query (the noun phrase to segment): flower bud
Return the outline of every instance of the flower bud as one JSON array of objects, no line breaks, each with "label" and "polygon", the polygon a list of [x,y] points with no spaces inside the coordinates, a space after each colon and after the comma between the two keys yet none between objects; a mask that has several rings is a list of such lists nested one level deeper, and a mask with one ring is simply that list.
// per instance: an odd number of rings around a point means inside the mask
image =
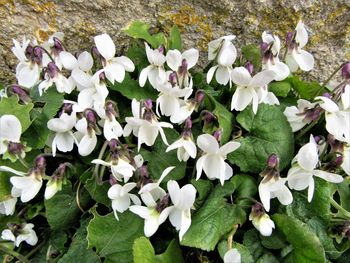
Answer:
[{"label": "flower bud", "polygon": [[217,129],[214,133],[213,135],[215,139],[219,142],[221,141],[222,131],[222,129]]},{"label": "flower bud", "polygon": [[91,48],[91,52],[93,56],[94,54],[96,57],[100,57],[101,55],[97,48],[97,46],[96,48],[95,46]]},{"label": "flower bud", "polygon": [[114,117],[118,117],[119,114],[115,111],[114,104],[112,101],[107,101],[105,105],[105,109],[106,115],[110,120]]},{"label": "flower bud", "polygon": [[116,178],[111,174],[109,180],[109,182],[111,186],[117,184],[118,184],[118,182]]},{"label": "flower bud", "polygon": [[106,77],[105,72],[102,72],[99,74],[99,78],[100,82],[105,82],[106,81]]},{"label": "flower bud", "polygon": [[27,92],[19,86],[18,85],[14,85],[10,88],[10,92],[14,94],[18,95],[19,98],[23,103],[27,103],[31,101],[31,100]]},{"label": "flower bud", "polygon": [[162,54],[166,53],[165,52],[165,50],[164,46],[160,45],[162,46],[159,46],[158,51]]},{"label": "flower bud", "polygon": [[58,75],[59,69],[54,62],[49,62],[47,66],[47,72],[50,78],[52,79],[56,77]]},{"label": "flower bud", "polygon": [[255,203],[252,207],[251,214],[250,212],[249,219],[257,230],[259,231],[261,235],[265,236],[269,236],[271,235],[274,228],[275,228],[275,224],[274,223],[267,214],[266,214],[262,204],[260,203]]},{"label": "flower bud", "polygon": [[190,117],[185,120],[184,128],[187,129],[192,129],[192,122]]},{"label": "flower bud", "polygon": [[42,64],[42,60],[43,54],[42,47],[38,47],[38,46],[34,48],[32,54],[32,61],[37,64],[40,65]]},{"label": "flower bud", "polygon": [[176,72],[173,72],[169,74],[169,80],[168,80],[169,82],[172,86],[173,87],[177,85],[177,76]]},{"label": "flower bud", "polygon": [[19,155],[19,156],[23,153],[24,149],[24,145],[22,143],[10,142],[9,142],[7,148],[9,153],[13,155]]},{"label": "flower bud", "polygon": [[55,51],[55,52],[57,56],[61,51],[65,50],[64,49],[61,42],[58,38],[54,37],[53,40],[54,41],[54,45],[53,47]]},{"label": "flower bud", "polygon": [[254,67],[252,63],[250,62],[248,62],[245,67],[246,67],[246,68],[250,74],[252,74],[254,69]]},{"label": "flower bud", "polygon": [[201,114],[202,120],[203,121],[205,126],[209,126],[214,124],[215,121],[216,123],[216,116],[212,113],[206,110],[203,110]]},{"label": "flower bud", "polygon": [[30,44],[29,44],[26,49],[25,51],[25,55],[27,59],[31,59],[33,54],[33,46]]},{"label": "flower bud", "polygon": [[73,104],[71,103],[64,103],[62,107],[62,113],[71,114],[73,111]]},{"label": "flower bud", "polygon": [[109,147],[112,152],[116,152],[118,150],[118,146],[119,144],[118,140],[113,138],[113,140],[112,138],[109,142]]},{"label": "flower bud", "polygon": [[347,62],[342,68],[342,75],[344,79],[349,80],[350,78],[350,62]]},{"label": "flower bud", "polygon": [[205,96],[205,92],[202,90],[197,90],[195,94],[195,98],[194,99],[197,105],[198,105],[204,100]]},{"label": "flower bud", "polygon": [[286,45],[289,46],[291,45],[294,38],[294,32],[288,32],[286,36]]},{"label": "flower bud", "polygon": [[183,76],[184,75],[187,73],[188,69],[188,64],[186,60],[187,59],[183,59],[181,65],[178,70],[179,74]]},{"label": "flower bud", "polygon": [[270,155],[267,160],[267,164],[265,168],[260,174],[260,176],[265,177],[274,177],[279,176],[279,159],[277,155],[273,153],[273,154]]},{"label": "flower bud", "polygon": [[88,123],[92,124],[96,124],[97,119],[96,121],[96,119],[95,112],[92,110],[89,109],[85,111],[85,116],[88,122]]},{"label": "flower bud", "polygon": [[152,100],[150,99],[146,99],[143,104],[144,104],[145,109],[148,110],[152,110],[152,105],[153,107],[152,102]]},{"label": "flower bud", "polygon": [[331,147],[331,152],[335,152],[342,153],[344,152],[344,144],[346,143],[341,142],[337,140],[336,140],[334,136],[330,134],[328,134],[327,139],[328,143]]},{"label": "flower bud", "polygon": [[265,53],[269,48],[270,45],[269,44],[265,42],[261,42],[260,47],[261,54],[265,54]]}]

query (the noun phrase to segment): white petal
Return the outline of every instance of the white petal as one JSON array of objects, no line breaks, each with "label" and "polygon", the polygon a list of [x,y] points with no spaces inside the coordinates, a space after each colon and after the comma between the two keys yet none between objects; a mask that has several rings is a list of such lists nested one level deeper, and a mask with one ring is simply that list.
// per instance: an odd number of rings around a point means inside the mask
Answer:
[{"label": "white petal", "polygon": [[9,167],[5,166],[0,166],[0,171],[9,172],[20,176],[24,176],[28,173],[20,171],[19,171]]},{"label": "white petal", "polygon": [[218,55],[217,60],[218,64],[222,65],[223,66],[231,66],[234,62],[237,56],[237,51],[231,41],[227,40],[226,39],[223,43],[223,44]]},{"label": "white petal", "polygon": [[39,80],[40,75],[38,67],[36,63],[35,65],[27,66],[22,68],[18,74],[17,78],[18,82],[18,84],[27,88],[30,88],[34,86]]},{"label": "white petal", "polygon": [[71,74],[71,75],[76,82],[81,86],[86,89],[91,88],[93,87],[93,83],[90,76],[86,73],[79,69],[74,69]]},{"label": "white petal", "polygon": [[149,65],[149,66],[143,69],[142,70],[139,77],[139,84],[141,87],[145,87],[144,86],[147,80],[148,76],[149,73],[152,68],[152,65]]},{"label": "white petal", "polygon": [[128,209],[130,205],[130,199],[128,195],[127,195],[117,198],[119,199],[112,200],[112,206],[113,210],[117,210],[118,212],[122,213]]},{"label": "white petal", "polygon": [[269,212],[270,208],[270,203],[271,195],[270,191],[268,187],[269,186],[263,183],[260,183],[259,187],[258,188],[259,192],[259,196],[262,203],[266,211]]},{"label": "white petal", "polygon": [[218,153],[219,154],[225,157],[226,159],[226,155],[234,151],[240,147],[240,143],[236,142],[229,142],[224,145],[219,148]]},{"label": "white petal", "polygon": [[191,158],[195,159],[195,158],[197,154],[197,150],[196,146],[192,140],[190,139],[185,139],[184,142],[183,146],[188,154],[192,157]]},{"label": "white petal", "polygon": [[316,143],[310,142],[301,147],[297,155],[298,164],[304,169],[309,171],[313,170],[316,166],[318,162],[318,152]]},{"label": "white petal", "polygon": [[238,87],[235,92],[232,98],[231,105],[231,110],[243,111],[251,102],[253,98],[253,93],[254,91],[250,88],[242,87]]},{"label": "white petal", "polygon": [[158,229],[159,225],[159,217],[155,216],[153,216],[148,219],[145,220],[144,231],[145,236],[148,237],[152,236]]},{"label": "white petal", "polygon": [[123,129],[119,123],[114,117],[112,121],[111,121],[108,119],[105,120],[103,131],[105,138],[109,141],[114,138],[115,139],[116,139],[122,136],[123,132]]},{"label": "white petal", "polygon": [[219,149],[219,145],[216,139],[212,135],[208,134],[203,134],[197,137],[197,144],[199,148],[205,152],[210,153],[216,153]]},{"label": "white petal", "polygon": [[169,215],[169,219],[171,223],[176,229],[177,230],[179,230],[181,226],[182,220],[182,211],[179,209],[175,209],[177,208],[173,209]]},{"label": "white petal", "polygon": [[4,115],[0,117],[0,129],[1,135],[0,139],[1,141],[5,140],[13,142],[19,142],[22,130],[21,124],[19,120],[16,116],[12,115]]},{"label": "white petal", "polygon": [[217,68],[218,68],[218,65],[211,67],[207,73],[206,80],[207,78],[207,80],[208,85],[211,81]]},{"label": "white petal", "polygon": [[78,56],[78,60],[79,68],[83,71],[88,71],[92,68],[93,64],[93,59],[90,53],[86,51],[84,51]]},{"label": "white petal", "polygon": [[297,25],[295,31],[296,29],[296,34],[295,39],[298,44],[299,47],[301,48],[305,46],[308,41],[308,34],[306,29],[302,21],[299,21]]},{"label": "white petal", "polygon": [[272,69],[275,73],[275,78],[273,78],[277,81],[279,81],[283,80],[289,76],[290,72],[289,67],[284,63],[279,61],[277,62],[276,62],[274,67]]},{"label": "white petal", "polygon": [[175,166],[171,166],[171,167],[166,168],[162,173],[157,183],[158,183],[158,185],[162,182],[165,177],[175,168]]},{"label": "white petal", "polygon": [[329,182],[334,183],[339,183],[343,181],[343,177],[337,174],[332,173],[320,170],[314,170],[313,172],[315,176],[319,177]]},{"label": "white petal", "polygon": [[299,66],[295,59],[293,55],[288,53],[286,57],[286,62],[291,72],[294,72],[298,70]]},{"label": "white petal", "polygon": [[237,67],[232,70],[231,75],[232,80],[236,85],[241,86],[248,86],[251,80],[252,79],[250,74],[246,68],[244,67]]},{"label": "white petal", "polygon": [[113,42],[113,41],[109,35],[107,34],[102,34],[94,37],[95,44],[100,54],[107,60],[109,60],[113,58],[115,54],[116,50],[115,45]]},{"label": "white petal", "polygon": [[190,227],[191,223],[191,214],[189,209],[187,210],[182,212],[181,228],[180,229],[179,236],[179,240],[181,241],[184,235]]},{"label": "white petal", "polygon": [[208,154],[204,163],[203,169],[206,174],[208,178],[212,180],[217,178],[220,179],[221,184],[223,184],[225,175],[225,169],[226,169],[224,160],[219,156],[218,155],[210,154],[209,156]]},{"label": "white petal", "polygon": [[294,52],[293,55],[294,58],[297,63],[301,69],[301,70],[305,71],[309,71],[313,69],[314,67],[314,59],[313,55],[308,52],[304,50],[300,50],[299,52]]},{"label": "white petal", "polygon": [[134,206],[130,206],[129,210],[134,213],[145,219],[149,217],[150,216],[150,212],[148,208],[143,206],[137,205],[132,205]]},{"label": "white petal", "polygon": [[199,51],[196,49],[192,48],[188,50],[187,50],[182,54],[182,58],[185,59],[186,59],[188,69],[189,69],[195,66],[199,58]]},{"label": "white petal", "polygon": [[197,180],[199,179],[202,173],[203,167],[206,157],[207,156],[203,156],[201,157],[197,160],[196,167],[197,174],[196,179]]},{"label": "white petal", "polygon": [[122,65],[124,67],[125,71],[132,72],[133,72],[135,68],[134,64],[128,57],[124,56],[119,56],[121,57],[114,58],[113,61],[114,62],[118,63]]},{"label": "white petal", "polygon": [[169,180],[167,184],[168,193],[169,193],[172,202],[176,207],[180,201],[181,197],[180,194],[180,188],[177,182],[173,180]]},{"label": "white petal", "polygon": [[293,199],[293,197],[289,189],[284,185],[279,190],[274,192],[274,193],[280,202],[280,203],[284,205],[288,205],[292,203]]},{"label": "white petal", "polygon": [[177,71],[181,65],[182,61],[182,56],[179,50],[169,50],[166,55],[166,60],[167,64],[173,71]]},{"label": "white petal", "polygon": [[73,70],[73,69],[78,67],[78,60],[70,53],[66,51],[61,51],[59,54],[59,56],[64,68],[69,70]]},{"label": "white petal", "polygon": [[315,100],[321,100],[324,102],[319,105],[323,108],[323,109],[330,113],[334,113],[339,111],[339,108],[337,104],[332,100],[326,97],[322,96],[317,96],[319,97],[315,97]]},{"label": "white petal", "polygon": [[84,135],[84,136],[79,143],[78,148],[79,154],[82,156],[86,156],[90,154],[94,149],[97,143],[97,138],[94,132],[91,136],[88,134]]},{"label": "white petal", "polygon": [[63,133],[57,133],[55,137],[55,142],[58,150],[59,150],[62,152],[68,152],[72,150],[74,145],[74,138],[72,134],[73,133],[67,132]]},{"label": "white petal", "polygon": [[216,74],[216,79],[219,84],[225,85],[229,82],[231,73],[227,67],[223,67],[219,66],[217,69]]},{"label": "white petal", "polygon": [[309,184],[310,177],[312,177],[312,173],[304,170],[301,168],[297,166],[298,167],[292,167],[288,172],[288,174],[287,178],[288,184],[291,189],[294,189],[299,191],[307,188]]},{"label": "white petal", "polygon": [[14,235],[9,229],[4,229],[6,230],[3,230],[1,235],[1,239],[6,240],[13,241],[14,243],[16,239]]},{"label": "white petal", "polygon": [[308,196],[308,202],[312,202],[310,201],[312,200],[315,186],[315,183],[313,177],[311,177],[313,176],[309,177],[309,181]]},{"label": "white petal", "polygon": [[255,75],[254,75],[249,84],[249,86],[254,87],[262,87],[266,85],[272,81],[275,77],[275,72],[272,70],[265,70],[261,72],[260,72]]},{"label": "white petal", "polygon": [[119,64],[115,63],[116,64],[111,64],[106,67],[105,70],[106,76],[109,81],[110,81],[113,85],[115,80],[116,81],[120,83],[124,80],[125,74],[125,70],[123,66]]},{"label": "white petal", "polygon": [[188,210],[190,210],[193,205],[195,201],[196,193],[197,192],[193,185],[191,184],[186,184],[181,188],[179,194],[178,192],[180,199],[179,197],[176,204],[173,202],[176,207],[183,211]]}]

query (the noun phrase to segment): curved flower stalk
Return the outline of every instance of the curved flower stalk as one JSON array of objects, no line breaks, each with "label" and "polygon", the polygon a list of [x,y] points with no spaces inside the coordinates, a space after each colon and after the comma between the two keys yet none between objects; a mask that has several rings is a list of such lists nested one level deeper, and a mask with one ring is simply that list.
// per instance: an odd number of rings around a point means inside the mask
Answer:
[{"label": "curved flower stalk", "polygon": [[197,175],[196,179],[197,181],[200,177],[203,169],[207,176],[210,180],[219,179],[222,186],[224,185],[224,181],[232,177],[233,171],[229,164],[225,162],[227,154],[231,153],[240,147],[240,143],[236,142],[229,142],[224,145],[220,147],[218,142],[215,137],[209,134],[203,134],[197,137],[197,146],[205,153],[198,160],[196,164]]},{"label": "curved flower stalk", "polygon": [[115,57],[116,49],[114,42],[108,34],[102,34],[94,37],[95,44],[99,53],[102,57],[102,62],[104,69],[105,74],[107,78],[113,85],[115,81],[119,82],[123,81],[125,76],[125,72],[134,72],[135,67],[132,61],[128,58],[124,56],[119,57]]},{"label": "curved flower stalk", "polygon": [[141,112],[141,114],[143,110],[143,114],[141,117],[140,114],[140,110],[141,104],[134,99],[132,102],[132,107],[133,117],[126,117],[125,120],[127,123],[124,129],[124,136],[129,136],[131,132],[138,138],[138,152],[140,149],[142,144],[144,143],[149,146],[153,145],[159,133],[160,133],[162,139],[165,144],[168,145],[167,139],[163,130],[163,127],[168,128],[173,128],[172,124],[165,122],[158,122],[157,118],[152,110],[152,101],[149,99],[144,102],[144,108]]},{"label": "curved flower stalk", "polygon": [[53,156],[57,155],[55,154],[57,149],[62,152],[68,152],[72,150],[75,142],[77,143],[73,134],[72,130],[76,123],[76,113],[72,112],[70,115],[64,112],[59,116],[61,117],[57,118],[54,118],[48,121],[47,125],[48,129],[55,132],[55,135],[53,139],[51,147]]},{"label": "curved flower stalk", "polygon": [[283,79],[287,78],[290,73],[288,66],[279,60],[280,45],[280,41],[279,37],[273,34],[267,33],[269,32],[264,31],[262,35],[262,39],[263,43],[261,45],[262,52],[263,54],[262,69],[265,70],[271,70],[275,72],[275,76],[274,80],[279,81],[283,80]]},{"label": "curved flower stalk", "polygon": [[267,161],[267,165],[265,169],[261,174],[262,177],[263,175],[263,179],[260,183],[258,188],[260,199],[267,213],[270,209],[270,199],[277,197],[277,198],[281,204],[286,205],[291,204],[293,200],[293,197],[289,189],[285,185],[287,178],[281,178],[279,174],[279,158],[274,154],[269,156]]},{"label": "curved flower stalk", "polygon": [[139,79],[139,84],[142,88],[143,87],[148,79],[151,85],[155,88],[158,81],[162,83],[166,81],[166,73],[164,68],[164,64],[166,60],[166,58],[164,54],[164,49],[163,47],[159,47],[159,49],[152,50],[146,42],[145,41],[145,46],[147,58],[150,64],[150,65],[143,69],[140,74]]},{"label": "curved flower stalk", "polygon": [[286,40],[288,51],[286,58],[286,62],[292,72],[295,72],[299,68],[304,71],[311,71],[314,67],[314,59],[312,54],[302,49],[306,45],[308,41],[308,33],[302,21],[299,21],[295,29],[295,33],[289,33]]},{"label": "curved flower stalk", "polygon": [[318,146],[313,136],[310,135],[310,142],[301,147],[298,153],[292,162],[293,166],[288,172],[287,181],[288,179],[288,185],[291,189],[300,190],[298,191],[308,188],[308,201],[311,202],[313,196],[315,185],[314,181],[313,176],[316,176],[325,180],[329,182],[335,183],[339,183],[343,181],[343,177],[337,174],[332,173],[317,169],[316,168],[319,162],[318,150]]},{"label": "curved flower stalk", "polygon": [[215,60],[217,63],[217,65],[210,68],[207,74],[207,83],[210,84],[215,72],[216,81],[220,84],[225,85],[229,82],[230,88],[232,84],[231,79],[232,66],[236,59],[237,55],[237,51],[235,47],[231,41],[235,39],[235,35],[228,35],[212,41],[208,45],[208,60]]},{"label": "curved flower stalk", "polygon": [[6,240],[12,241],[17,248],[24,241],[28,244],[32,246],[36,245],[38,241],[38,238],[35,231],[33,230],[34,226],[34,225],[30,223],[28,224],[24,223],[20,225],[14,225],[9,229],[2,230],[1,239]]},{"label": "curved flower stalk", "polygon": [[[267,84],[271,82],[275,77],[275,72],[271,70],[265,70],[256,74],[252,77],[249,72],[245,67],[238,67],[232,70],[232,81],[238,86],[232,98],[231,105],[231,110],[243,111],[249,104],[252,104],[252,108],[255,115],[258,109],[258,104],[262,102],[268,94],[267,89]],[[279,104],[277,99],[271,92],[269,96],[273,96],[274,104]]]},{"label": "curved flower stalk", "polygon": [[136,205],[141,205],[141,202],[139,198],[134,194],[130,194],[129,192],[136,187],[136,183],[128,183],[122,186],[118,184],[115,184],[110,187],[107,194],[108,194],[108,198],[111,199],[112,203],[112,208],[116,219],[119,220],[117,213],[117,212],[122,213],[128,209],[130,207],[131,201]]},{"label": "curved flower stalk", "polygon": [[181,241],[184,235],[190,227],[191,223],[191,214],[190,210],[194,204],[196,193],[197,192],[193,185],[187,184],[180,188],[177,182],[173,180],[169,180],[167,184],[168,191],[172,202],[174,206],[169,206],[172,208],[169,214],[169,219],[171,223],[179,232],[179,240]]},{"label": "curved flower stalk", "polygon": [[283,113],[286,116],[289,123],[291,127],[293,132],[295,132],[301,129],[306,125],[310,123],[311,121],[316,120],[320,117],[321,109],[318,107],[316,107],[317,103],[312,103],[308,101],[303,99],[299,99],[297,102],[297,106],[293,106],[287,107],[286,108]]}]

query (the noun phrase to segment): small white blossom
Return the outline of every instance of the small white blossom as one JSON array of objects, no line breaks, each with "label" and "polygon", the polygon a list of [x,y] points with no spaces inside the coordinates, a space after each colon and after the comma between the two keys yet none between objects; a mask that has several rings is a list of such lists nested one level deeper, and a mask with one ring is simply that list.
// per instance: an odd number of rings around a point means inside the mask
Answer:
[{"label": "small white blossom", "polygon": [[7,115],[2,115],[0,118],[0,154],[4,154],[8,149],[8,143],[10,142],[19,143],[20,141],[21,133],[22,131],[22,127],[20,122],[16,116],[12,115],[9,115],[5,114]]},{"label": "small white blossom", "polygon": [[19,232],[15,234],[9,229],[2,230],[1,239],[6,240],[8,240],[14,242],[15,246],[19,248],[20,243],[24,241],[28,244],[32,246],[36,245],[38,241],[37,235],[33,229],[34,225],[30,223],[28,224],[21,224],[19,229],[14,232]]},{"label": "small white blossom", "polygon": [[241,263],[241,256],[238,250],[233,248],[229,250],[225,253],[224,258],[224,263]]},{"label": "small white blossom", "polygon": [[15,206],[17,202],[17,198],[15,197],[11,197],[1,202],[0,203],[0,214],[8,215],[12,215],[13,214],[15,210]]},{"label": "small white blossom", "polygon": [[261,203],[255,203],[252,207],[251,214],[250,212],[249,219],[257,230],[259,231],[261,235],[266,236],[271,236],[272,232],[275,227],[274,223],[270,218],[268,214],[266,214]]},{"label": "small white blossom", "polygon": [[195,144],[190,136],[183,136],[167,147],[166,152],[168,152],[172,150],[177,149],[177,157],[180,162],[182,161],[186,162],[189,158],[190,157],[194,159],[196,157],[197,153],[197,149]]},{"label": "small white blossom", "polygon": [[124,159],[126,158],[119,157],[117,159],[113,158],[108,162],[98,159],[93,160],[92,163],[97,164],[103,165],[111,168],[112,175],[113,175],[116,180],[121,181],[128,182],[128,181],[132,176],[135,169],[129,162]]},{"label": "small white blossom", "polygon": [[220,147],[218,142],[215,137],[209,134],[203,134],[197,137],[197,146],[205,153],[198,160],[196,164],[197,175],[196,179],[198,180],[202,173],[203,169],[207,176],[210,180],[219,179],[221,184],[223,185],[225,180],[227,180],[232,177],[233,171],[229,164],[225,162],[227,154],[231,153],[240,147],[240,143],[231,141]]},{"label": "small white blossom", "polygon": [[[293,132],[295,132],[303,128],[306,124],[310,123],[313,119],[313,116],[307,113],[309,112],[315,108],[316,103],[312,103],[308,101],[303,99],[299,99],[297,102],[297,106],[293,106],[287,107],[286,108],[283,113],[286,116],[289,123],[291,127]],[[317,118],[318,116],[319,115],[315,116]]]},{"label": "small white blossom", "polygon": [[75,129],[76,127],[77,131],[74,135],[76,139],[78,142],[77,147],[78,145],[78,151],[81,156],[86,156],[90,154],[94,149],[97,143],[97,138],[95,130],[88,127],[88,123],[86,118],[83,118],[76,122]]}]

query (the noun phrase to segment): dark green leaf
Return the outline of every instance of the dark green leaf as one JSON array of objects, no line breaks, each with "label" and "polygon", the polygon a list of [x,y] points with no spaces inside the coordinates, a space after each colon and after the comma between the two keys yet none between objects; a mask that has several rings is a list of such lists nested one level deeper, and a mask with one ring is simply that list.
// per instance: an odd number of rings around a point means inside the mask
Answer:
[{"label": "dark green leaf", "polygon": [[194,247],[209,251],[213,250],[218,242],[224,235],[230,231],[235,224],[243,224],[246,219],[246,211],[240,206],[241,202],[239,200],[237,204],[229,204],[225,198],[226,197],[232,195],[238,200],[243,197],[248,197],[253,196],[256,192],[256,187],[254,181],[250,176],[235,176],[229,181],[225,182],[224,186],[217,185],[208,197],[203,206],[194,214],[191,226],[184,236],[181,244],[187,246]]},{"label": "dark green leaf", "polygon": [[176,49],[180,51],[181,51],[182,47],[181,35],[180,32],[179,28],[175,25],[174,25],[171,30],[169,37],[168,46],[168,50]]},{"label": "dark green leaf", "polygon": [[12,197],[11,194],[12,185],[10,182],[10,178],[12,175],[13,174],[2,172],[0,172],[0,202],[8,199]]},{"label": "dark green leaf", "polygon": [[157,48],[161,45],[165,46],[166,42],[166,40],[165,36],[161,33],[155,35],[151,35],[149,32],[149,28],[150,28],[148,24],[141,21],[134,21],[122,30],[131,37],[138,39],[142,39],[147,41],[153,48]]},{"label": "dark green leaf", "polygon": [[244,234],[243,243],[245,247],[249,250],[251,255],[253,256],[254,260],[257,260],[263,253],[264,249],[261,244],[258,232],[254,229],[251,229]]},{"label": "dark green leaf", "polygon": [[288,77],[285,81],[290,83],[293,89],[299,94],[300,98],[306,99],[308,100],[312,100],[317,96],[321,95],[326,92],[328,91],[317,82],[305,82],[301,80],[296,76],[292,76],[294,77]]},{"label": "dark green leaf", "polygon": [[[148,170],[152,179],[159,179],[162,173],[166,168],[171,166],[175,166],[176,168],[170,172],[168,176],[166,176],[163,182],[164,183],[170,180],[179,180],[185,176],[186,162],[180,162],[177,158],[177,151],[175,150],[171,151],[167,153],[165,151],[167,147],[159,136],[158,136],[153,147],[152,152],[142,149],[141,150],[141,154],[146,162],[148,160]],[[179,139],[180,135],[173,129],[166,128],[164,131],[166,136],[169,143],[170,144]]]},{"label": "dark green leaf", "polygon": [[101,203],[107,206],[109,206],[111,203],[110,199],[108,198],[107,193],[111,185],[107,182],[103,182],[100,186],[97,182],[95,177],[93,177],[93,172],[90,170],[83,174],[83,176],[82,180],[84,180],[85,186],[90,195],[97,203]]},{"label": "dark green leaf", "polygon": [[340,203],[342,207],[348,211],[350,211],[350,201],[349,203],[350,197],[350,179],[349,177],[345,177],[342,183],[338,184],[336,184],[338,195],[339,193],[340,199]]},{"label": "dark green leaf", "polygon": [[115,82],[115,84],[110,86],[110,89],[120,92],[123,96],[131,100],[134,99],[140,100],[149,98],[155,101],[157,97],[157,93],[154,89],[150,88],[147,84],[145,87],[140,87],[138,81],[131,78],[129,74],[126,74],[124,79],[122,83]]},{"label": "dark green leaf", "polygon": [[[247,248],[243,245],[239,243],[233,242],[232,247],[238,250],[241,256],[241,262],[244,263],[254,263],[254,260],[251,254]],[[221,257],[223,259],[226,252],[228,251],[227,242],[226,240],[222,241],[218,244],[218,250]]]},{"label": "dark green leaf", "polygon": [[231,134],[233,127],[233,125],[234,117],[232,113],[226,109],[227,108],[215,100],[212,96],[206,93],[206,98],[205,100],[206,108],[214,114],[217,118],[219,126],[222,130],[221,140],[221,144],[224,144],[231,139]]},{"label": "dark green leaf", "polygon": [[105,257],[105,262],[133,262],[133,257],[132,248],[135,240],[143,235],[143,219],[128,211],[127,211],[119,215],[119,222],[115,219],[113,212],[105,216],[101,216],[95,213],[94,217],[90,222],[88,226],[88,233],[87,237],[90,248],[95,247],[97,254],[101,257]]},{"label": "dark green leaf", "polygon": [[31,123],[30,116],[29,114],[34,105],[31,103],[25,104],[27,105],[22,105],[18,103],[18,96],[12,96],[8,98],[3,97],[0,102],[0,116],[7,114],[16,116],[19,120],[21,124],[22,128],[22,133],[25,132],[30,125]]},{"label": "dark green leaf", "polygon": [[261,53],[259,48],[255,45],[252,44],[250,45],[245,46],[242,48],[242,52],[245,58],[253,64],[255,69],[259,69],[261,65]]},{"label": "dark green leaf", "polygon": [[261,240],[261,243],[265,248],[270,249],[281,249],[287,246],[285,238],[281,233],[277,231],[273,231],[271,236],[260,236]]},{"label": "dark green leaf", "polygon": [[292,253],[293,262],[303,263],[316,262],[325,262],[325,251],[319,239],[309,226],[305,224],[301,221],[295,218],[280,214],[276,214],[272,216],[272,218],[276,225],[278,231],[280,231],[286,236],[286,240],[292,245],[293,245],[294,249],[291,253]]},{"label": "dark green leaf", "polygon": [[237,115],[237,120],[246,131],[250,132],[245,136],[238,139],[241,145],[236,151],[228,155],[228,159],[231,163],[239,166],[243,172],[248,171],[254,173],[259,173],[264,169],[268,156],[273,153],[277,154],[280,159],[280,168],[281,170],[288,166],[294,155],[294,137],[290,126],[285,116],[278,107],[265,104],[260,104],[256,116],[250,107]]},{"label": "dark green leaf", "polygon": [[208,180],[198,179],[200,180],[193,180],[195,179],[191,180],[191,184],[196,188],[198,195],[198,197],[197,197],[194,205],[196,208],[197,209],[203,204],[207,197],[209,195],[213,188],[213,184]]},{"label": "dark green leaf", "polygon": [[156,262],[159,263],[182,263],[184,262],[181,249],[179,245],[177,239],[176,241],[175,239],[171,241],[167,248],[165,252],[159,255],[156,255]]},{"label": "dark green leaf", "polygon": [[290,83],[286,81],[279,81],[277,82],[273,82],[269,84],[268,89],[269,91],[274,93],[276,96],[283,97],[287,97],[288,94],[292,87]]},{"label": "dark green leaf", "polygon": [[258,259],[257,263],[279,263],[279,261],[276,257],[269,253],[270,254],[265,254],[261,257]]}]

